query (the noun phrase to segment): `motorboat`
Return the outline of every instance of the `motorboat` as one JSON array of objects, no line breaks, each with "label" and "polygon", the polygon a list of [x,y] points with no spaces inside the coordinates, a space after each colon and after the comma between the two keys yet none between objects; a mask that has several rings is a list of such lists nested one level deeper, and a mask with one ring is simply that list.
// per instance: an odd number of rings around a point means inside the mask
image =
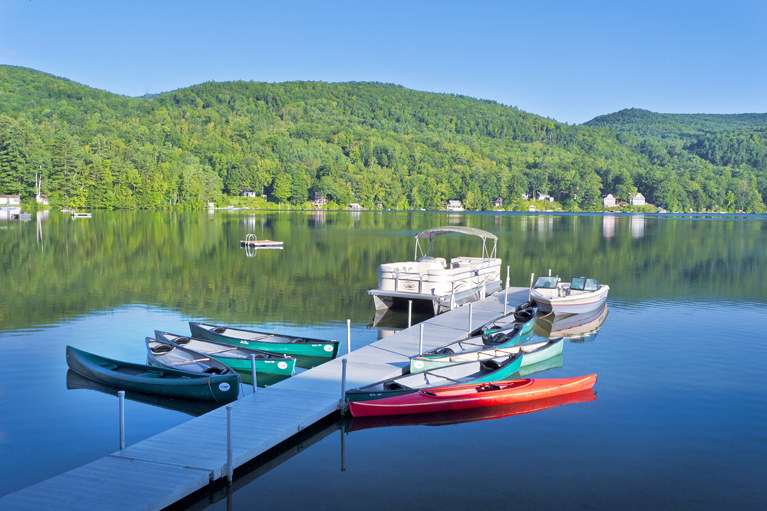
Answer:
[{"label": "motorboat", "polygon": [[536,302],[541,312],[551,312],[555,314],[582,314],[599,308],[605,303],[609,290],[609,285],[600,284],[597,279],[584,277],[575,277],[569,282],[562,282],[558,276],[540,276],[530,290],[530,299]]},{"label": "motorboat", "polygon": [[[378,288],[367,292],[373,296],[376,310],[383,310],[398,306],[406,305],[411,299],[415,307],[430,308],[436,315],[461,305],[475,301],[501,290],[500,270],[502,261],[496,257],[497,236],[481,229],[462,226],[447,226],[428,229],[415,234],[415,246],[414,261],[406,262],[384,263],[379,266],[378,281]],[[476,236],[482,240],[482,252],[480,257],[459,256],[449,260],[431,255],[435,240],[439,236],[458,234]],[[492,240],[492,248],[488,248],[488,240]],[[427,244],[424,249],[422,243]]]}]

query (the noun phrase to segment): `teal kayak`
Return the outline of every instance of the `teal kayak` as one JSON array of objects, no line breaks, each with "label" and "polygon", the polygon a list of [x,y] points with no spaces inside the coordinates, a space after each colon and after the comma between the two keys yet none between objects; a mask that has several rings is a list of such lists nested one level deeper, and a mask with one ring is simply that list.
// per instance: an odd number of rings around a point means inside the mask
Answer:
[{"label": "teal kayak", "polygon": [[384,380],[352,390],[346,391],[346,399],[351,402],[379,399],[415,392],[421,389],[456,384],[489,382],[503,380],[519,370],[523,357],[522,352],[483,360],[476,360],[433,369],[413,374],[409,373]]}]

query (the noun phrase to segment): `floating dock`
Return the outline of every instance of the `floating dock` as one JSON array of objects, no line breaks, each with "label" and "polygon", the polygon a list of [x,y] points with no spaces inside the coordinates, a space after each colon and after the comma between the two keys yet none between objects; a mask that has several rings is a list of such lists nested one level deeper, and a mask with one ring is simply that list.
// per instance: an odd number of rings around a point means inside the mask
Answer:
[{"label": "floating dock", "polygon": [[[0,510],[39,510],[56,509],[79,510],[158,510],[173,504],[227,474],[227,406],[222,407],[95,461],[0,498]],[[428,351],[464,337],[468,331],[489,321],[503,313],[505,292],[501,291],[484,299],[437,316],[292,377],[272,386],[244,396],[231,404],[232,467],[237,468],[338,410],[341,400],[342,361],[347,359],[346,390],[400,374],[409,364],[409,357],[418,354],[421,328],[423,324],[423,350]],[[508,311],[528,299],[528,288],[508,288]]]}]

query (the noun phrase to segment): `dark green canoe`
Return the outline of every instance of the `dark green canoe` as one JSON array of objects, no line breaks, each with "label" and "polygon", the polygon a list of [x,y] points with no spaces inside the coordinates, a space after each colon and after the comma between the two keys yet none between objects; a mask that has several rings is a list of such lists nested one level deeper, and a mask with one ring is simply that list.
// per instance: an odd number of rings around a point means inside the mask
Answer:
[{"label": "dark green canoe", "polygon": [[68,366],[75,372],[93,380],[123,389],[158,395],[213,401],[225,403],[235,400],[238,396],[240,378],[236,373],[224,375],[197,373],[114,360],[67,346],[66,355]]}]

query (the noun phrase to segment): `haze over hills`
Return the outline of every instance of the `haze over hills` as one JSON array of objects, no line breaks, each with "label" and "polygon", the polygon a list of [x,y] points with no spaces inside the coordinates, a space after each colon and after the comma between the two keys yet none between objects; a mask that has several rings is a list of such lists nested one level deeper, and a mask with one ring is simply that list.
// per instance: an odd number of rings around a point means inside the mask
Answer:
[{"label": "haze over hills", "polygon": [[138,99],[116,95],[31,69],[0,65],[0,194],[20,194],[25,201],[34,201],[36,176],[42,176],[42,192],[50,197],[51,205],[96,208],[164,208],[179,204],[197,208],[209,201],[221,202],[246,190],[268,195],[270,201],[304,205],[316,192],[343,207],[354,201],[366,207],[442,209],[447,199],[460,199],[468,209],[492,209],[494,199],[502,197],[505,209],[528,209],[522,194],[547,193],[569,210],[601,210],[601,198],[609,192],[625,201],[639,190],[649,202],[672,211],[711,210],[762,212],[767,191],[767,114],[711,115],[659,114],[633,109],[599,117],[581,126],[567,125],[494,102],[455,95],[420,92],[382,83],[260,82],[211,82]]}]

